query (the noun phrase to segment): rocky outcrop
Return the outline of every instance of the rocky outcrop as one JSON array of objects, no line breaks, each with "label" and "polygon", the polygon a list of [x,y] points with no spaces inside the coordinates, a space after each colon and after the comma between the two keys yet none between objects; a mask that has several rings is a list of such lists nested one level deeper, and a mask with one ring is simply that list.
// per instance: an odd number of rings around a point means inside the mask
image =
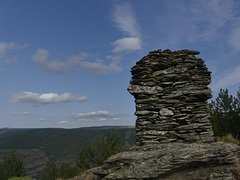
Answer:
[{"label": "rocky outcrop", "polygon": [[102,167],[91,169],[89,172],[93,173],[99,176],[100,179],[110,180],[115,179],[139,179],[137,180],[146,179],[162,179],[193,180],[202,179],[200,180],[209,179],[220,179],[215,177],[222,177],[222,179],[234,179],[239,169],[237,163],[238,157],[237,153],[239,149],[236,144],[217,142],[215,143],[171,143],[159,145],[152,145],[138,146],[134,147],[128,151],[120,153],[109,158]]},{"label": "rocky outcrop", "polygon": [[107,159],[103,166],[92,169],[88,171],[89,174],[94,175],[96,179],[112,180],[113,179],[132,179],[178,180],[205,180],[214,179],[221,180],[240,179],[239,147],[235,144],[219,142],[214,142],[213,134],[207,102],[211,95],[211,91],[207,86],[211,80],[211,72],[209,72],[202,59],[194,57],[200,53],[196,51],[184,50],[173,52],[169,50],[157,50],[150,53],[135,64],[137,65],[132,68],[132,78],[128,91],[135,97],[137,118],[136,123],[137,145],[132,147],[127,151],[115,155]]},{"label": "rocky outcrop", "polygon": [[135,98],[136,106],[136,111],[135,115],[137,116],[136,124],[137,142],[141,145],[149,143],[189,142],[213,142],[213,134],[210,119],[209,111],[207,105],[207,101],[211,96],[211,90],[207,86],[211,81],[211,72],[209,72],[202,59],[194,57],[200,52],[187,50],[182,50],[173,52],[169,50],[158,50],[151,52],[140,60],[136,64],[131,70],[132,76],[128,90]]}]

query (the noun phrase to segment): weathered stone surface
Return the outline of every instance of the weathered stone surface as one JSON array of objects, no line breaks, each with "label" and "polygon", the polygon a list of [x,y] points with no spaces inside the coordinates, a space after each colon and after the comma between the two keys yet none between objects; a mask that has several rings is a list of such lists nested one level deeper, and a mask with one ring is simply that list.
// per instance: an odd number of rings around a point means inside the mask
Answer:
[{"label": "weathered stone surface", "polygon": [[152,86],[146,86],[134,85],[130,85],[128,89],[129,92],[131,92],[131,94],[140,94],[138,93],[145,94],[157,94],[157,93],[162,91],[162,88],[158,86],[150,87]]},{"label": "weathered stone surface", "polygon": [[[190,143],[192,144],[184,143],[174,143],[139,146],[133,147],[128,151],[117,154],[111,157],[105,162],[103,166],[89,170],[89,172],[96,174],[102,179],[139,179],[137,180],[146,179],[175,179],[172,177],[177,177],[176,179],[213,179],[219,179],[214,176],[221,176],[225,178],[234,178],[234,172],[232,172],[238,168],[238,157],[237,153],[239,150],[239,146],[229,143],[217,142],[215,143]],[[208,171],[208,174],[200,174],[201,170],[205,172]],[[221,171],[225,168],[225,171]]]},{"label": "weathered stone surface", "polygon": [[[159,143],[178,142],[213,142],[213,135],[212,128],[210,124],[210,120],[209,111],[207,107],[207,101],[211,96],[211,89],[206,86],[211,82],[211,72],[209,72],[202,59],[194,57],[200,52],[187,50],[174,51],[166,50],[158,50],[151,52],[136,63],[136,65],[131,69],[132,77],[128,91],[136,98],[136,111],[135,115],[137,116],[136,126],[137,136],[138,137],[137,142],[140,145],[159,142]],[[155,131],[160,131],[153,136],[149,136],[149,132],[151,129]],[[174,124],[168,123],[170,122],[177,122]],[[166,133],[162,134],[163,129]],[[153,127],[159,127],[157,129]]]},{"label": "weathered stone surface", "polygon": [[160,115],[163,116],[173,116],[174,115],[173,111],[167,108],[162,108],[160,111]]}]

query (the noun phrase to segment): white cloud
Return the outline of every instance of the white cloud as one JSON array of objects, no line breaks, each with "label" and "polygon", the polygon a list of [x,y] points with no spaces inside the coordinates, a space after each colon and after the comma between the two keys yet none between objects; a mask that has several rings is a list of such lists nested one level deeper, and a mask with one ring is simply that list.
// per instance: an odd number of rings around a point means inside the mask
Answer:
[{"label": "white cloud", "polygon": [[98,110],[100,111],[95,111],[84,113],[75,113],[71,115],[71,119],[72,117],[73,121],[78,121],[76,122],[83,121],[99,121],[116,120],[120,120],[117,115],[110,114],[108,111],[104,110]]},{"label": "white cloud", "polygon": [[240,66],[238,66],[236,67],[230,71],[227,72],[223,74],[224,75],[220,77],[215,80],[211,86],[212,89],[229,88],[227,87],[235,85],[238,84],[240,84]]},{"label": "white cloud", "polygon": [[62,120],[64,121],[61,121],[58,123],[63,124],[68,124],[70,122],[66,121]]},{"label": "white cloud", "polygon": [[113,50],[111,51],[115,53],[127,50],[133,51],[138,50],[142,48],[142,43],[140,29],[135,17],[134,13],[129,3],[124,3],[120,5],[115,5],[115,8],[113,14],[114,20],[118,27],[120,31],[124,32],[125,34],[129,36],[129,37],[122,38],[117,40],[111,43],[115,46]]},{"label": "white cloud", "polygon": [[18,113],[20,112],[16,112],[12,113],[12,115],[17,116],[25,116],[30,115],[30,112],[26,112]]},{"label": "white cloud", "polygon": [[70,93],[66,93],[59,95],[57,93],[53,93],[41,94],[30,92],[23,92],[21,93],[17,93],[12,95],[10,99],[11,99],[11,102],[16,103],[27,103],[40,104],[59,103],[71,102],[78,101],[86,101],[88,98],[84,96],[77,96],[73,95]]},{"label": "white cloud", "polygon": [[106,121],[108,119],[106,118],[100,118],[99,121]]},{"label": "white cloud", "polygon": [[103,110],[100,110],[96,112],[95,111],[84,113],[82,113],[72,114],[73,117],[78,117],[76,118],[83,117],[88,117],[103,116],[108,116],[111,114],[107,111]]},{"label": "white cloud", "polygon": [[17,58],[15,57],[8,57],[12,54],[8,54],[11,52],[15,50],[23,49],[27,47],[27,44],[24,44],[22,45],[15,42],[0,42],[0,62],[3,62],[8,64],[12,64],[17,62]]},{"label": "white cloud", "polygon": [[63,61],[53,60],[48,60],[49,53],[48,50],[44,49],[38,49],[34,55],[32,57],[32,61],[40,68],[46,71],[54,73],[64,73],[73,71],[79,69],[82,61],[84,59],[88,56],[86,53],[79,53],[79,54],[68,57],[67,59]]},{"label": "white cloud", "polygon": [[49,121],[51,119],[47,117],[40,117],[39,120],[42,121]]},{"label": "white cloud", "polygon": [[140,39],[135,37],[127,37],[129,38],[125,38],[119,39],[117,40],[112,43],[115,47],[112,51],[114,52],[118,52],[126,50],[130,50],[133,51],[141,49],[142,43]]},{"label": "white cloud", "polygon": [[121,68],[117,63],[113,62],[108,65],[106,65],[100,62],[90,62],[84,61],[86,62],[82,62],[81,66],[88,72],[91,74],[96,74],[94,75],[102,74],[106,74],[114,72],[115,73],[119,72],[121,69]]}]

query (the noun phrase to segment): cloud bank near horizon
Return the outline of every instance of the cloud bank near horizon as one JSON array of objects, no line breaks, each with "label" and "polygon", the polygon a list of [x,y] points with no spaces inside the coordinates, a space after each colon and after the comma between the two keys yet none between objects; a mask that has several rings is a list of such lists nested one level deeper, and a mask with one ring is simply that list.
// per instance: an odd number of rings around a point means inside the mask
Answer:
[{"label": "cloud bank near horizon", "polygon": [[56,93],[50,93],[42,94],[30,92],[23,92],[21,93],[17,93],[12,95],[10,99],[11,102],[14,103],[29,103],[39,105],[41,105],[53,103],[60,103],[75,102],[79,102],[86,101],[89,99],[85,96],[74,95],[70,93],[65,93],[60,95]]}]

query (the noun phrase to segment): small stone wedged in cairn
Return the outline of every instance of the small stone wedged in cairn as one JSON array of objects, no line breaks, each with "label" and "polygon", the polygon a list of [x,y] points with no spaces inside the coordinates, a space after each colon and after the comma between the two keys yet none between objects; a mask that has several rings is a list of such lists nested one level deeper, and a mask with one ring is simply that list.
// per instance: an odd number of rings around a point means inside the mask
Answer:
[{"label": "small stone wedged in cairn", "polygon": [[213,142],[213,133],[210,121],[209,111],[207,105],[207,100],[212,97],[211,94],[211,89],[207,87],[211,80],[211,73],[207,68],[202,59],[194,57],[200,53],[197,51],[188,50],[172,51],[168,49],[163,51],[160,49],[151,52],[136,63],[136,65],[131,69],[132,77],[128,91],[135,97],[136,109],[135,115],[137,116],[136,124],[137,142],[138,145],[177,142]]}]

